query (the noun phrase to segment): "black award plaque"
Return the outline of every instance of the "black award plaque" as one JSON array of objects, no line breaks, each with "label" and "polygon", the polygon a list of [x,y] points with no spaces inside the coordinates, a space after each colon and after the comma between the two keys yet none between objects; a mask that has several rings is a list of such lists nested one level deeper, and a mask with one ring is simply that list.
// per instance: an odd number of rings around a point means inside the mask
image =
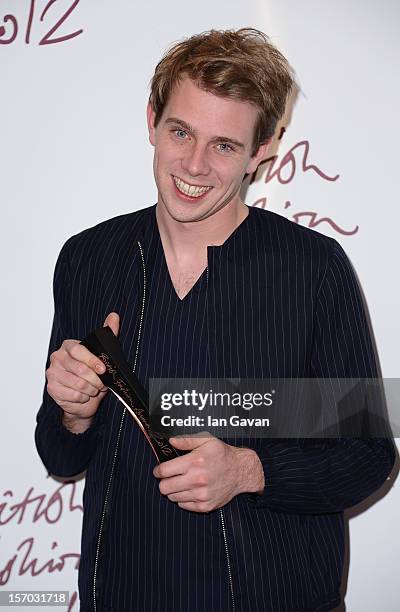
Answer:
[{"label": "black award plaque", "polygon": [[180,456],[180,452],[172,446],[166,438],[152,430],[149,423],[149,400],[148,393],[132,371],[123,354],[121,346],[110,327],[106,326],[93,331],[81,342],[88,350],[99,358],[105,366],[106,370],[105,374],[98,374],[102,381],[126,408],[130,413],[141,430],[155,455],[159,463]]}]

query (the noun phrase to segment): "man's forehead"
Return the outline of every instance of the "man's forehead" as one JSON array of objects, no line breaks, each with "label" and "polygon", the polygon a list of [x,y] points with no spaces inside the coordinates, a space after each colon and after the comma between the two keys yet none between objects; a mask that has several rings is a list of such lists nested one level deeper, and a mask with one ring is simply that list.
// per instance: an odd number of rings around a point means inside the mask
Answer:
[{"label": "man's forehead", "polygon": [[185,106],[192,104],[196,105],[201,104],[209,106],[215,106],[216,109],[224,109],[233,113],[239,109],[243,110],[246,109],[250,113],[258,111],[251,102],[237,99],[228,96],[216,94],[187,76],[183,76],[173,86],[170,93],[167,104],[170,105],[182,102]]},{"label": "man's forehead", "polygon": [[173,87],[162,117],[163,122],[171,123],[178,122],[191,132],[205,131],[213,137],[224,135],[242,142],[246,138],[248,131],[252,134],[258,114],[256,108],[251,103],[217,95],[202,88],[186,76]]}]

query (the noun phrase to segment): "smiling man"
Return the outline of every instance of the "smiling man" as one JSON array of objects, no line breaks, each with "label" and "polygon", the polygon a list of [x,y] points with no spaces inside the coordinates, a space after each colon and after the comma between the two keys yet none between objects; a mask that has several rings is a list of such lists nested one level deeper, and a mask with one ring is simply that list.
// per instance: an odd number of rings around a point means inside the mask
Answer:
[{"label": "smiling man", "polygon": [[240,190],[244,175],[255,171],[266,153],[267,143],[260,144],[254,154],[254,137],[258,114],[257,108],[248,102],[223,98],[199,88],[191,78],[183,75],[176,84],[160,118],[150,101],[147,110],[150,140],[155,149],[154,160],[154,173],[158,191],[157,219],[169,272],[177,293],[182,300],[207,265],[207,245],[221,245],[248,215],[248,207],[240,200]]},{"label": "smiling man", "polygon": [[72,476],[86,470],[79,587],[82,611],[215,612],[327,612],[339,604],[344,554],[344,509],[366,498],[384,482],[394,462],[394,450],[390,440],[314,440],[249,439],[232,445],[216,438],[172,439],[173,445],[187,453],[158,465],[140,429],[99,380],[105,366],[78,341],[104,322],[114,329],[138,379],[146,386],[150,378],[240,378],[374,377],[377,373],[372,344],[358,286],[347,258],[337,242],[270,212],[246,206],[239,195],[245,173],[253,173],[264,157],[293,85],[292,73],[284,57],[260,31],[245,29],[234,31],[209,31],[174,45],[155,68],[147,112],[150,143],[154,146],[154,174],[158,192],[156,205],[103,222],[69,239],[61,250],[54,277],[55,314],[48,356],[43,403],[37,417],[36,445],[50,474]]}]

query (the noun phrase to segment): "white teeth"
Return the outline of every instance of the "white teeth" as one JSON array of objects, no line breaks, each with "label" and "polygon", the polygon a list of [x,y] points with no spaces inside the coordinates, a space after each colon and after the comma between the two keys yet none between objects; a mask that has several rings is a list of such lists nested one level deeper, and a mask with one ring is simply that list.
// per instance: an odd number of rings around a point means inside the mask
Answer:
[{"label": "white teeth", "polygon": [[213,187],[210,186],[205,186],[203,187],[190,185],[184,182],[177,177],[173,176],[174,181],[178,189],[183,193],[192,197],[198,197],[208,191]]}]

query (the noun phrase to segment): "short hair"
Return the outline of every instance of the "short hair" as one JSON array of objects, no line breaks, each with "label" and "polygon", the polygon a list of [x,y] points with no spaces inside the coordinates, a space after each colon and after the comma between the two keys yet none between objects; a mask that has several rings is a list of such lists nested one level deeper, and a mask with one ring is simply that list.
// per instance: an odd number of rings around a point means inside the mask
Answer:
[{"label": "short hair", "polygon": [[266,34],[253,28],[242,28],[237,30],[210,30],[190,37],[173,45],[165,54],[157,65],[150,86],[150,102],[155,113],[155,126],[159,123],[173,87],[186,75],[193,80],[199,88],[218,96],[251,103],[257,108],[258,114],[253,141],[252,156],[256,153],[259,146],[274,134],[278,122],[284,113],[287,99],[294,85],[293,71],[285,57],[271,42]]}]

